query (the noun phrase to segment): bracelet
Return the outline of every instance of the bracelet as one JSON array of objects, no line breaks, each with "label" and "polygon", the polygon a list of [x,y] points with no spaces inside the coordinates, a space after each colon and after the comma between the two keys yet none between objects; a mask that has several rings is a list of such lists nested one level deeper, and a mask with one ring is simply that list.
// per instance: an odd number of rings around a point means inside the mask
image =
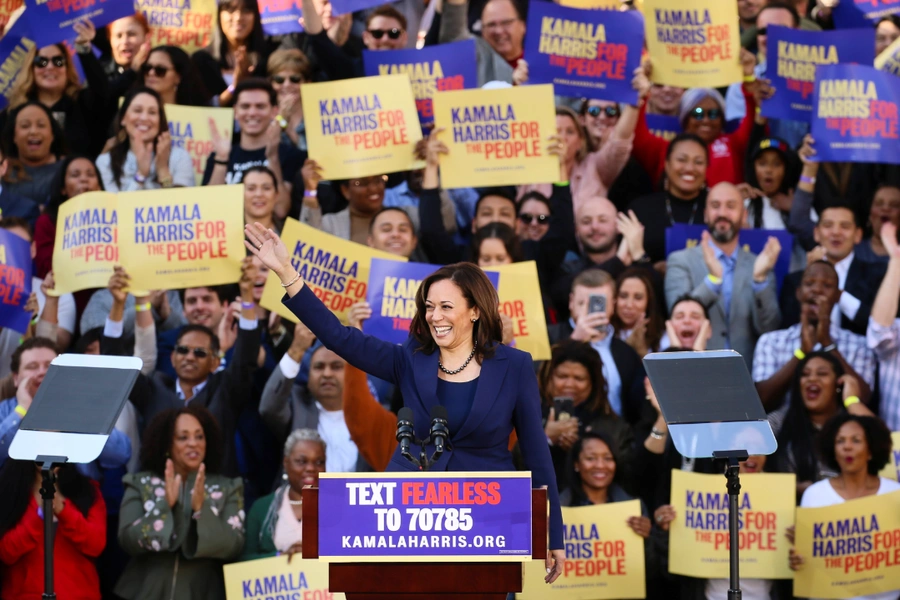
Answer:
[{"label": "bracelet", "polygon": [[214,157],[213,160],[214,164],[219,165],[226,166],[227,168],[228,164],[228,160],[220,160]]},{"label": "bracelet", "polygon": [[557,182],[553,183],[554,186],[559,187],[566,187],[570,185],[570,183],[569,181],[565,181],[563,182]]},{"label": "bracelet", "polygon": [[755,82],[757,78],[755,74],[750,74],[752,75],[744,75],[743,78],[743,82],[747,83],[751,83]]},{"label": "bracelet", "polygon": [[20,415],[20,417],[24,417],[26,415],[27,411],[23,406],[19,405],[17,405],[14,410],[14,412]]},{"label": "bracelet", "polygon": [[803,175],[801,175],[799,179],[800,182],[808,184],[813,185],[816,183],[816,178]]},{"label": "bracelet", "polygon": [[151,304],[150,302],[146,302],[142,304],[135,304],[135,311],[138,312],[143,312],[151,310]]},{"label": "bracelet", "polygon": [[31,319],[30,324],[33,325],[37,325],[40,319],[40,315],[39,314],[35,314],[35,316]]},{"label": "bracelet", "polygon": [[173,178],[170,174],[170,176],[163,178],[158,179],[159,183],[162,188],[171,188],[173,185]]},{"label": "bracelet", "polygon": [[284,288],[288,288],[289,287],[298,281],[301,277],[299,273],[297,273],[297,274],[292,280],[287,283],[283,283],[279,284]]},{"label": "bracelet", "polygon": [[142,185],[146,182],[147,178],[143,176],[138,172],[136,172],[134,176],[134,181]]},{"label": "bracelet", "polygon": [[821,351],[825,353],[829,353],[834,351],[838,348],[837,347],[835,343],[830,344],[830,345],[823,347]]},{"label": "bracelet", "polygon": [[307,198],[317,198],[317,190],[304,190],[303,196]]},{"label": "bracelet", "polygon": [[256,305],[255,302],[243,302],[242,300],[241,305],[242,310],[251,310],[255,309]]},{"label": "bracelet", "polygon": [[722,279],[719,277],[715,276],[711,274],[708,274],[707,277],[710,282],[715,285],[719,285],[722,283]]},{"label": "bracelet", "polygon": [[235,86],[232,82],[226,89],[226,90],[229,94],[234,95],[235,90]]},{"label": "bracelet", "polygon": [[666,432],[658,431],[655,427],[651,429],[651,433],[650,434],[653,439],[658,440],[662,440],[666,437]]},{"label": "bracelet", "polygon": [[857,396],[850,396],[847,398],[843,400],[845,408],[849,408],[852,405],[860,402],[860,398]]},{"label": "bracelet", "polygon": [[793,353],[796,358],[801,361],[805,359],[806,355],[800,348],[797,348]]}]

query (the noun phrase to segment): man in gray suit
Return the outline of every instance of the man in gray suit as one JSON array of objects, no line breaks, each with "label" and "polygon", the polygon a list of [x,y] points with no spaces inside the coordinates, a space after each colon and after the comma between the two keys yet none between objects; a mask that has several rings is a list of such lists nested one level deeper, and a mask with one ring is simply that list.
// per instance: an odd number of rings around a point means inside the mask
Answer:
[{"label": "man in gray suit", "polygon": [[739,233],[746,212],[741,194],[735,186],[729,183],[719,183],[708,194],[704,217],[708,231],[703,232],[700,245],[673,253],[669,256],[665,284],[665,295],[670,311],[675,301],[684,294],[689,294],[699,300],[708,309],[712,332],[708,349],[734,349],[743,356],[749,368],[752,364],[755,345],[760,335],[778,328],[781,318],[776,292],[776,285],[772,271],[780,251],[780,244],[774,236],[769,238],[759,257],[739,246]]}]

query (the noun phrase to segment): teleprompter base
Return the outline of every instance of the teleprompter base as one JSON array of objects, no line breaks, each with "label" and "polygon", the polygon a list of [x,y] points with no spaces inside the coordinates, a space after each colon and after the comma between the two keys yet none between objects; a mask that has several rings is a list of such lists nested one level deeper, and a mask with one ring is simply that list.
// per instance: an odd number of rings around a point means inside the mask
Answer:
[{"label": "teleprompter base", "polygon": [[[331,563],[329,567],[329,591],[334,592],[343,592],[348,600],[427,600],[433,598],[441,600],[506,600],[507,593],[522,591],[522,563],[411,563],[404,565],[400,574],[397,563]],[[403,578],[403,591],[396,591],[398,576]],[[393,587],[395,591],[377,592],[372,590],[391,590]]]}]

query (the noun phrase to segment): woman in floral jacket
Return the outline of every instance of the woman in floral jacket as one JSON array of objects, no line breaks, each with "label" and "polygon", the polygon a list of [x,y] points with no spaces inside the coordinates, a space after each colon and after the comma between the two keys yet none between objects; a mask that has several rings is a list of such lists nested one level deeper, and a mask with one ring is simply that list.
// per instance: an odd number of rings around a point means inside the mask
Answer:
[{"label": "woman in floral jacket", "polygon": [[141,455],[142,466],[147,470],[124,477],[125,492],[120,513],[119,543],[132,557],[115,590],[116,595],[128,600],[211,600],[225,597],[222,564],[239,556],[244,542],[243,482],[216,474],[221,454],[220,432],[211,414],[204,408],[187,407],[161,412],[145,430]]}]

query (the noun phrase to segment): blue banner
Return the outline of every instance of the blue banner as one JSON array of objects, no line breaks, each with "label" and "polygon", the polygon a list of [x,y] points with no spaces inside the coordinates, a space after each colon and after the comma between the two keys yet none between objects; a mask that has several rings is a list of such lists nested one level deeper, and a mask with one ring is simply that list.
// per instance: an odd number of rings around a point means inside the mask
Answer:
[{"label": "blue banner", "polygon": [[[783,279],[788,274],[793,246],[793,236],[785,230],[741,229],[739,236],[739,245],[745,250],[757,254],[761,253],[769,237],[776,237],[781,245],[781,250],[773,270],[778,290],[780,290]],[[705,225],[676,224],[666,229],[666,256],[673,252],[698,245],[703,231],[707,229]]]},{"label": "blue banner", "polygon": [[[402,262],[372,258],[366,297],[372,309],[372,316],[363,323],[363,332],[383,340],[401,344],[408,338],[411,320],[416,313],[415,297],[421,282],[442,266],[424,263]],[[485,272],[488,278],[497,290],[499,284],[499,274],[495,272]]]},{"label": "blue banner", "polygon": [[847,64],[852,63],[872,65],[874,61],[875,36],[873,28],[832,31],[808,31],[779,26],[770,26],[768,30],[768,47],[766,59],[766,76],[776,91],[773,98],[762,103],[761,114],[766,117],[804,122],[809,122],[812,114],[812,99],[817,65]]},{"label": "blue banner", "polygon": [[478,87],[476,50],[474,38],[458,42],[415,49],[373,51],[363,50],[363,57],[365,76],[371,76],[402,74],[407,73],[409,76],[420,122],[423,128],[430,128],[434,125],[433,100],[434,94],[439,91],[444,91],[474,88]]},{"label": "blue banner", "polygon": [[281,35],[305,31],[299,21],[302,16],[302,0],[257,0],[263,30],[266,35]]},{"label": "blue banner", "polygon": [[98,29],[118,19],[135,14],[135,7],[132,0],[25,0],[26,9],[21,18],[27,20],[31,32],[30,36],[39,48],[63,41],[74,43],[77,35],[72,25],[81,20],[90,19],[94,25]]},{"label": "blue banner", "polygon": [[6,31],[0,40],[0,111],[8,105],[9,97],[14,82],[20,71],[25,68],[24,61],[29,51],[34,47],[34,43],[27,37],[27,29],[23,19],[19,18],[10,29]]},{"label": "blue banner", "polygon": [[811,134],[816,142],[816,154],[814,160],[824,162],[862,162],[900,164],[900,132],[898,128],[898,104],[900,100],[900,78],[868,66],[856,65],[831,65],[817,67],[813,103],[815,112],[811,124]]},{"label": "blue banner", "polygon": [[645,113],[647,128],[655,135],[668,140],[672,139],[682,132],[682,127],[678,117],[675,116]]},{"label": "blue banner", "polygon": [[331,0],[332,10],[332,14],[336,16],[347,13],[351,13],[377,7],[384,4],[384,0]]},{"label": "blue banner", "polygon": [[22,333],[26,332],[32,316],[25,308],[32,291],[32,272],[31,247],[28,242],[7,230],[0,229],[0,327],[6,327]]},{"label": "blue banner", "polygon": [[832,10],[832,17],[836,29],[871,27],[877,21],[883,17],[895,14],[900,14],[900,3],[896,0],[841,0]]},{"label": "blue banner", "polygon": [[553,83],[555,95],[593,98],[637,105],[637,93],[631,85],[633,71],[639,66],[644,42],[644,25],[642,16],[636,11],[584,10],[560,6],[550,2],[532,2],[529,7],[527,30],[532,33],[525,38],[524,57],[528,63],[530,84]]}]

